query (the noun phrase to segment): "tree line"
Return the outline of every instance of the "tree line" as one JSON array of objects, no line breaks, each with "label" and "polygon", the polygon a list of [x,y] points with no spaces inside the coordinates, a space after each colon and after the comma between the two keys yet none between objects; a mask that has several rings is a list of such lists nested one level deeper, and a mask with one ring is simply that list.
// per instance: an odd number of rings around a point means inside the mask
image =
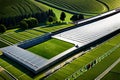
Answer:
[{"label": "tree line", "polygon": [[[48,21],[48,22],[52,24],[53,23],[57,23],[57,18],[54,12],[52,11],[54,10],[49,9],[48,11],[44,12],[39,12],[35,14],[30,15],[18,16],[14,17],[2,18],[0,20],[0,33],[2,33],[6,31],[7,29],[11,28],[15,28],[16,24],[17,25],[19,26],[16,26],[24,30],[27,29],[35,27],[39,24],[37,23],[43,23]],[[82,14],[78,15],[79,14],[75,14],[69,19],[72,21],[81,20],[79,19],[84,19],[84,16]],[[65,12],[61,12],[60,17],[60,19],[62,22],[65,21],[66,16]]]}]

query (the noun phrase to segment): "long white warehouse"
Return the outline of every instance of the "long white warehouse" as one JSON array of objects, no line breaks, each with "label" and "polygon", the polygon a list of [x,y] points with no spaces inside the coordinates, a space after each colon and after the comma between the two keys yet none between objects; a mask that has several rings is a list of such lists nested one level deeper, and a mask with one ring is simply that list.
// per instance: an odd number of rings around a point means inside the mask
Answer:
[{"label": "long white warehouse", "polygon": [[120,13],[118,13],[114,15],[100,20],[98,21],[96,21],[92,23],[82,26],[81,26],[77,28],[75,28],[71,30],[63,32],[53,36],[55,38],[63,40],[68,42],[73,43],[79,46],[80,47],[81,47],[88,44],[93,42],[113,32],[119,29],[120,29]]}]

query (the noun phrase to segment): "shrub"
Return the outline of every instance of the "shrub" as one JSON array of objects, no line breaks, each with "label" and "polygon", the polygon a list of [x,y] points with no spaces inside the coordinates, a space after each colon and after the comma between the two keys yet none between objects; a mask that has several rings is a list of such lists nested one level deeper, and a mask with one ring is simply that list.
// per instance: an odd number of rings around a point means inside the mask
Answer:
[{"label": "shrub", "polygon": [[28,29],[28,23],[25,21],[21,21],[19,24],[21,29],[26,30],[24,29]]},{"label": "shrub", "polygon": [[7,29],[5,25],[1,24],[0,25],[0,33],[4,33]]}]

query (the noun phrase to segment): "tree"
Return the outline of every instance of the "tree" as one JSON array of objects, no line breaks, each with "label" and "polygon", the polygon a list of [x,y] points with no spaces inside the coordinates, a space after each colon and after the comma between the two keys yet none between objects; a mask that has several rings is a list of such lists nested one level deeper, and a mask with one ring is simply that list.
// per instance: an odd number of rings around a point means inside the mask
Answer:
[{"label": "tree", "polygon": [[53,17],[51,15],[48,19],[48,20],[50,23],[53,22]]},{"label": "tree", "polygon": [[66,14],[63,12],[61,12],[60,19],[62,21],[64,21],[66,17]]},{"label": "tree", "polygon": [[81,20],[84,19],[84,15],[83,14],[79,14],[79,18],[77,19]]},{"label": "tree", "polygon": [[77,15],[75,14],[69,19],[72,21],[76,21],[77,19]]},{"label": "tree", "polygon": [[81,14],[77,15],[79,14],[74,14],[70,19],[71,21],[75,21],[84,19],[84,16]]},{"label": "tree", "polygon": [[36,27],[38,24],[38,20],[35,18],[32,17],[30,18],[29,19],[32,24],[31,25],[32,27]]},{"label": "tree", "polygon": [[0,25],[0,33],[4,33],[7,29],[5,25],[1,24]]},{"label": "tree", "polygon": [[32,28],[38,25],[38,20],[35,18],[31,17],[27,19],[26,18],[22,20],[24,21],[28,24],[28,28]]},{"label": "tree", "polygon": [[52,16],[53,20],[52,22],[55,21],[57,21],[57,18],[54,12],[52,11],[54,10],[49,9],[46,13],[49,20],[50,16]]},{"label": "tree", "polygon": [[56,17],[56,16],[52,9],[49,9],[47,12],[48,17],[53,16],[51,17]]},{"label": "tree", "polygon": [[27,22],[22,20],[19,24],[21,29],[26,30],[24,29],[28,29],[28,25]]}]

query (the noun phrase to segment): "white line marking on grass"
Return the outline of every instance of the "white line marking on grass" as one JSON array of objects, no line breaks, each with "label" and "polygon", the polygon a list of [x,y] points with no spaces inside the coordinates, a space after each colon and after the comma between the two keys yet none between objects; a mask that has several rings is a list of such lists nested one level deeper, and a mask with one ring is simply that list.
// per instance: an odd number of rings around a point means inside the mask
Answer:
[{"label": "white line marking on grass", "polygon": [[94,79],[96,80],[100,80],[101,79],[112,69],[120,62],[120,58],[117,60],[110,66],[102,73],[96,78]]}]

